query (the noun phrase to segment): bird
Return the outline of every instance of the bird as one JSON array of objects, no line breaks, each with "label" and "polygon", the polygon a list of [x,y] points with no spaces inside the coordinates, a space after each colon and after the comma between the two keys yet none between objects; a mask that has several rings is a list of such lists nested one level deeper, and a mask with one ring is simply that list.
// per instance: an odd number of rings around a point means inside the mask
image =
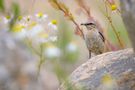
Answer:
[{"label": "bird", "polygon": [[86,43],[86,45],[89,51],[89,58],[91,58],[91,53],[94,53],[96,55],[102,54],[104,51],[105,44],[105,40],[104,36],[99,30],[96,24],[91,22],[89,23],[83,23],[80,25],[86,26],[86,34],[84,34],[84,39]]}]

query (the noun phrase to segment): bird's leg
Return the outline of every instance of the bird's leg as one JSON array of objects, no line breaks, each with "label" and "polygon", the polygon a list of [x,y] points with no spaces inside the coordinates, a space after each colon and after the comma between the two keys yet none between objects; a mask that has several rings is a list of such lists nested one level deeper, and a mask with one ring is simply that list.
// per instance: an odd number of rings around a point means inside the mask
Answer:
[{"label": "bird's leg", "polygon": [[91,57],[91,50],[89,50],[89,60]]}]

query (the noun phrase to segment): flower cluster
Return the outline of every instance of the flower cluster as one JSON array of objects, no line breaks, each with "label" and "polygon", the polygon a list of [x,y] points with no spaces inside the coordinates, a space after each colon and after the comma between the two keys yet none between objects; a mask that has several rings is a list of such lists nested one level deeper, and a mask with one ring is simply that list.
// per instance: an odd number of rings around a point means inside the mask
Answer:
[{"label": "flower cluster", "polygon": [[[12,31],[13,35],[18,39],[22,39],[20,40],[26,39],[26,38],[31,40],[35,43],[45,43],[51,41],[57,41],[57,31],[58,33],[57,25],[57,21],[55,20],[49,21],[48,15],[46,14],[40,13],[38,13],[32,16],[32,15],[23,16],[19,16],[16,23],[13,27],[11,31]],[[3,24],[8,25],[12,19],[12,16],[2,16],[2,18],[1,22],[3,22]]]},{"label": "flower cluster", "polygon": [[[57,20],[49,20],[49,19],[48,15],[40,12],[34,15],[20,16],[18,17],[16,22],[13,26],[10,31],[12,32],[13,37],[15,37],[15,39],[20,40],[27,42],[31,42],[28,44],[32,44],[30,46],[35,50],[36,48],[42,46],[40,45],[44,45],[44,48],[41,49],[43,49],[42,52],[38,52],[41,50],[39,50],[35,52],[44,53],[44,54],[46,57],[46,58],[52,59],[61,57],[62,53],[62,50],[54,43],[57,43],[58,39],[58,33],[59,31],[57,25]],[[75,53],[77,51],[77,47],[75,43],[70,43],[70,41],[67,45],[66,51],[71,53]],[[1,16],[1,22],[6,25],[9,25],[13,17],[14,16],[9,15],[7,16]]]}]

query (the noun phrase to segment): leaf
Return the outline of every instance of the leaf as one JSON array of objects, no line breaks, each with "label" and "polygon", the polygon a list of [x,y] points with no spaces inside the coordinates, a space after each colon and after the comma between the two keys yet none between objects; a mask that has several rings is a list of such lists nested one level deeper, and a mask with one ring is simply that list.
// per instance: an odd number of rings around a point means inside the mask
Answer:
[{"label": "leaf", "polygon": [[11,9],[12,7],[12,11],[14,15],[14,16],[10,23],[10,26],[9,26],[12,31],[12,29],[13,27],[16,22],[16,21],[18,18],[20,14],[20,8],[18,4],[17,3],[13,3]]},{"label": "leaf", "polygon": [[0,0],[0,10],[3,11],[5,10],[4,1],[5,0]]},{"label": "leaf", "polygon": [[19,16],[20,12],[20,8],[18,4],[17,3],[13,3],[12,8],[13,12],[15,16]]}]

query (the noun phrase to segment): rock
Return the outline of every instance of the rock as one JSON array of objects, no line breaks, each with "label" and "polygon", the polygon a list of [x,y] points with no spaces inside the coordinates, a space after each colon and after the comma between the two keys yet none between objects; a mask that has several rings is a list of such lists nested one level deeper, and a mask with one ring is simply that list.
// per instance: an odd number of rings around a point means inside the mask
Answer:
[{"label": "rock", "polygon": [[[134,80],[135,74],[135,57],[132,49],[130,48],[128,49],[118,51],[110,52],[109,52],[93,57],[85,63],[80,66],[70,75],[69,80],[70,80],[73,87],[81,87],[86,88],[82,90],[134,90],[135,86],[135,78]],[[60,90],[65,90],[64,83],[60,88]]]}]

